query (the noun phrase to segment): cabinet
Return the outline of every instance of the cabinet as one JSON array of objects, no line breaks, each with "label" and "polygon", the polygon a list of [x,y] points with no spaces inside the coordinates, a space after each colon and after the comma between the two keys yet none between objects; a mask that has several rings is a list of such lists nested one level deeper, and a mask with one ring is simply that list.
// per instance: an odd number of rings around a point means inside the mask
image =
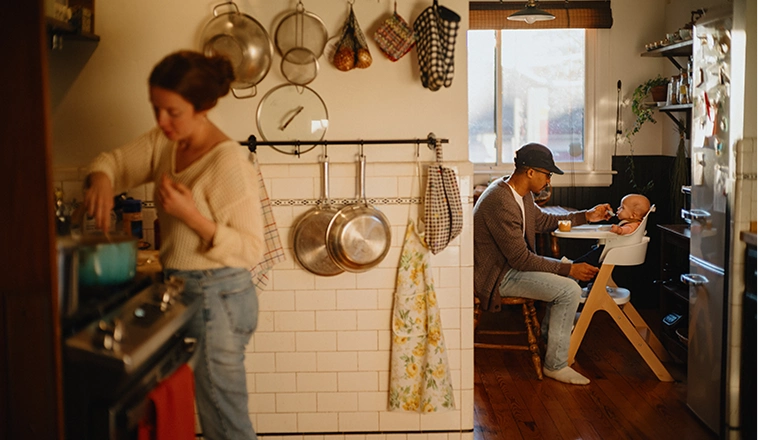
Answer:
[{"label": "cabinet", "polygon": [[680,281],[680,274],[689,273],[689,257],[690,231],[688,225],[679,224],[675,225],[657,225],[661,233],[660,259],[661,265],[659,288],[660,308],[663,318],[661,329],[661,342],[670,354],[679,362],[686,363],[687,357],[689,298],[689,287]]},{"label": "cabinet", "polygon": [[100,41],[100,37],[95,34],[81,31],[75,28],[69,23],[52,18],[46,16],[46,24],[49,47],[52,49],[57,49],[59,50],[63,48],[63,41],[66,39],[81,41],[87,41],[95,43],[95,44]]},{"label": "cabinet", "polygon": [[[678,57],[691,57],[693,40],[685,40],[663,47],[641,53],[641,57],[665,57],[679,70],[685,68],[677,60]],[[677,104],[658,107],[658,111],[667,115],[685,134],[686,138],[689,138],[691,131],[691,118],[692,104]],[[684,113],[684,122],[679,119],[673,114]]]}]

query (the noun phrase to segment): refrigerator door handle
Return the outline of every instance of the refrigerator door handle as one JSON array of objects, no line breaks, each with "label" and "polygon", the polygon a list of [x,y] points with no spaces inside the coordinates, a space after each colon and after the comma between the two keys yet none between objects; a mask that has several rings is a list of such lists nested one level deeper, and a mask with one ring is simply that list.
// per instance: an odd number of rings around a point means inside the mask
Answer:
[{"label": "refrigerator door handle", "polygon": [[708,278],[702,275],[698,274],[680,274],[680,281],[685,284],[691,286],[698,286],[706,284],[709,282]]}]

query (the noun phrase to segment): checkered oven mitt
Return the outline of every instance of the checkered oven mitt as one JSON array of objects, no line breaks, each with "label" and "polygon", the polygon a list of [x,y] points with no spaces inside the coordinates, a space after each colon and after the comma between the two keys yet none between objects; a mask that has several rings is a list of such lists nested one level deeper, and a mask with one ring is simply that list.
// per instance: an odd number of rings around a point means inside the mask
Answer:
[{"label": "checkered oven mitt", "polygon": [[458,14],[443,6],[439,6],[437,0],[434,0],[433,5],[425,9],[414,22],[413,26],[417,36],[417,45],[418,59],[421,79],[423,86],[433,91],[437,91],[442,87],[450,87],[454,74],[454,49],[461,18]]},{"label": "checkered oven mitt", "polygon": [[461,233],[463,225],[462,203],[456,175],[453,169],[444,167],[442,161],[442,150],[440,142],[435,145],[436,157],[436,164],[428,167],[428,178],[424,201],[424,240],[431,253],[437,254],[446,248],[449,243]]},{"label": "checkered oven mitt", "polygon": [[374,34],[374,38],[378,46],[385,55],[393,62],[398,60],[410,51],[416,43],[416,36],[411,26],[395,11],[392,16],[385,20],[380,26]]}]

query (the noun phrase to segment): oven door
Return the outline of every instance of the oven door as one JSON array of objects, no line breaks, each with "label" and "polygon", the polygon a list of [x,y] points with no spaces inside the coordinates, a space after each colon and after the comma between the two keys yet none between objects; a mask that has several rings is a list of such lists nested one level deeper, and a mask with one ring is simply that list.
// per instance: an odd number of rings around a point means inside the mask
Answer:
[{"label": "oven door", "polygon": [[139,423],[148,412],[150,392],[163,380],[173,374],[180,366],[189,361],[194,351],[195,340],[184,336],[183,332],[177,334],[139,370],[125,378],[112,382],[107,386],[91,379],[96,376],[85,368],[80,368],[66,375],[66,430],[68,439],[109,439],[114,440],[137,439]]}]

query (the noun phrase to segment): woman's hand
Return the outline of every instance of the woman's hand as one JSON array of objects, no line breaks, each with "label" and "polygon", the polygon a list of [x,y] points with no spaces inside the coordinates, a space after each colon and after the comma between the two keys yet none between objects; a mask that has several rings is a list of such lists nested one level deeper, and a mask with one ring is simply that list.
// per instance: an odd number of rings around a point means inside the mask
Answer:
[{"label": "woman's hand", "polygon": [[186,219],[197,213],[197,209],[190,189],[185,185],[174,181],[164,174],[161,178],[158,193],[158,198],[165,212],[177,218],[186,222]]},{"label": "woman's hand", "polygon": [[88,215],[95,218],[97,227],[105,232],[110,230],[111,211],[114,205],[113,199],[114,193],[112,183],[105,173],[101,172],[95,172],[87,176],[84,198],[84,204]]},{"label": "woman's hand", "polygon": [[613,211],[609,203],[603,203],[605,204],[600,204],[585,212],[585,217],[588,222],[597,222],[605,220],[609,220],[613,215]]},{"label": "woman's hand", "polygon": [[185,185],[174,181],[164,174],[161,179],[158,189],[158,198],[157,202],[160,203],[166,213],[179,219],[192,229],[205,241],[211,243],[216,230],[216,224],[212,221],[204,217],[198,210],[194,201],[191,189]]}]

